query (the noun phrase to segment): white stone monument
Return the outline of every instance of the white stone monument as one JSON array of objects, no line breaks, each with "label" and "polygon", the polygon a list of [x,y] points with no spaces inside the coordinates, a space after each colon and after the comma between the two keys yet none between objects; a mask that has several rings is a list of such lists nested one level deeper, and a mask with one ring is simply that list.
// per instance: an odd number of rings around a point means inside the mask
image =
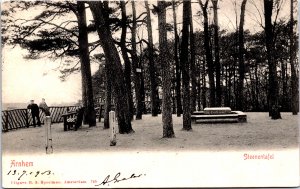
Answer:
[{"label": "white stone monument", "polygon": [[110,147],[111,146],[115,146],[117,142],[116,141],[116,122],[115,113],[114,111],[110,111],[109,114],[109,123],[111,131]]},{"label": "white stone monument", "polygon": [[50,116],[46,116],[44,120],[45,127],[45,131],[46,145],[46,154],[50,154],[53,153],[52,140],[51,125],[51,118]]}]

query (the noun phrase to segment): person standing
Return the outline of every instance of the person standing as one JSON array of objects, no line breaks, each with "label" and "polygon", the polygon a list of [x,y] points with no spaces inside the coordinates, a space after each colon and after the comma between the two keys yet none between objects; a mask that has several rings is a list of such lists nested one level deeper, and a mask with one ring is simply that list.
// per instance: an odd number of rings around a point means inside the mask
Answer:
[{"label": "person standing", "polygon": [[37,119],[37,124],[40,128],[41,124],[39,114],[39,109],[38,105],[34,103],[34,100],[31,100],[29,106],[28,104],[27,109],[30,109],[31,111],[31,113],[33,121],[33,126],[36,127],[36,120],[34,119]]},{"label": "person standing", "polygon": [[42,98],[42,102],[39,104],[39,108],[44,112],[45,116],[50,116],[51,115],[50,110],[47,104],[46,103],[44,98]]},{"label": "person standing", "polygon": [[51,116],[50,110],[47,104],[46,103],[44,98],[42,98],[42,102],[39,105],[39,107],[45,115],[44,121],[45,129],[46,146],[46,154],[53,153],[52,141],[51,126]]}]

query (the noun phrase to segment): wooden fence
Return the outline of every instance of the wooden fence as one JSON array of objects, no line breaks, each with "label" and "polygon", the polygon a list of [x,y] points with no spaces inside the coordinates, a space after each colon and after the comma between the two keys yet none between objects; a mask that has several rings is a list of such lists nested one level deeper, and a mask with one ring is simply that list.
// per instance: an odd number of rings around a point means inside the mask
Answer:
[{"label": "wooden fence", "polygon": [[[3,110],[2,113],[2,132],[6,132],[10,130],[28,127],[33,125],[33,120],[30,112],[26,109],[14,109],[12,110]],[[63,118],[61,116],[62,114],[67,113],[67,110],[72,111],[76,110],[79,106],[51,106],[50,109],[51,115],[51,119],[52,123],[58,123],[63,122]],[[144,114],[152,112],[151,111],[151,102],[149,101],[145,101],[144,104]],[[41,110],[40,112],[40,119],[42,124],[44,124],[44,120],[45,116],[43,112]],[[102,103],[104,99],[100,99],[94,104],[99,105],[101,101]],[[104,115],[104,113],[101,114]],[[161,101],[160,104],[161,106]]]},{"label": "wooden fence", "polygon": [[[30,112],[26,109],[15,109],[13,110],[6,110],[2,111],[2,132],[6,132],[10,130],[28,127],[33,125],[33,120]],[[51,119],[52,123],[58,123],[63,122],[61,115],[67,112],[67,110],[72,111],[76,110],[79,106],[71,106],[53,107],[53,106],[48,108],[50,108],[51,115]],[[40,119],[42,124],[44,124],[44,120],[45,116],[43,112],[41,110],[40,112]]]}]

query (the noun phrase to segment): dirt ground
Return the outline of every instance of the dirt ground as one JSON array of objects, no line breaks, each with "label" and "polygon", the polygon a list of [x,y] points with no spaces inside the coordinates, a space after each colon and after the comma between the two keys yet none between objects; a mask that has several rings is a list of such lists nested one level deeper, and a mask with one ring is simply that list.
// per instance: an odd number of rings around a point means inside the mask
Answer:
[{"label": "dirt ground", "polygon": [[[132,122],[135,133],[131,134],[117,134],[117,146],[110,147],[110,130],[103,130],[103,118],[101,123],[97,123],[97,126],[90,128],[86,125],[77,131],[63,131],[63,124],[52,124],[52,130],[53,146],[55,154],[70,152],[102,152],[133,151],[137,152],[142,151],[210,151],[239,150],[259,150],[263,149],[278,150],[297,148],[298,144],[299,133],[298,116],[292,116],[291,113],[282,113],[282,120],[272,120],[268,117],[268,113],[247,113],[247,123],[201,124],[192,124],[193,131],[182,131],[182,117],[173,116],[174,129],[176,137],[170,139],[162,138],[162,129],[161,114],[157,117],[151,117],[151,115],[143,115],[143,120],[136,120]],[[45,154],[45,126],[35,128],[31,127],[2,133],[2,151],[3,155],[10,154]]]}]

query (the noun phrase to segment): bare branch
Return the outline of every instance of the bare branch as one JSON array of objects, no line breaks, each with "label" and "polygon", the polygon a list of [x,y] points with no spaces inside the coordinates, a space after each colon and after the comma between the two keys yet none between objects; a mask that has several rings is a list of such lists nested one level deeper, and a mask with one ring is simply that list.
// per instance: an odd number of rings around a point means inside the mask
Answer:
[{"label": "bare branch", "polygon": [[91,50],[88,52],[90,53],[94,51],[95,49],[101,45],[100,42],[100,40],[98,40],[92,43],[89,43],[89,46],[92,46]]},{"label": "bare branch", "polygon": [[261,21],[259,21],[258,17],[257,19],[257,14],[254,13],[248,10],[246,10],[246,12],[254,16],[254,18],[253,18],[250,16],[249,18],[255,22],[262,28],[264,29],[264,26]]},{"label": "bare branch", "polygon": [[[144,12],[140,14],[136,19],[137,20],[138,20],[144,15],[148,13]],[[142,19],[143,20],[146,18]]]},{"label": "bare branch", "polygon": [[273,29],[272,29],[274,33],[277,23],[278,15],[279,15],[283,2],[282,0],[278,0],[278,2],[277,0],[275,4],[276,6],[276,13],[275,18],[273,24]]},{"label": "bare branch", "polygon": [[67,5],[68,5],[70,9],[76,16],[78,19],[78,13],[76,8],[74,4],[68,1],[67,0]]},{"label": "bare branch", "polygon": [[38,21],[42,22],[42,23],[54,26],[68,32],[72,34],[77,37],[79,37],[76,33],[66,28],[64,28],[56,24],[46,21],[42,20],[43,19],[38,19]]},{"label": "bare branch", "polygon": [[[260,20],[259,22],[258,22],[261,27],[264,28],[263,24],[261,23],[263,23],[263,19],[262,14],[258,7],[254,1],[255,0],[250,0],[250,2],[255,8],[256,9],[259,16]],[[253,13],[253,14],[257,20],[258,20],[256,15],[258,15],[256,14]]]}]

